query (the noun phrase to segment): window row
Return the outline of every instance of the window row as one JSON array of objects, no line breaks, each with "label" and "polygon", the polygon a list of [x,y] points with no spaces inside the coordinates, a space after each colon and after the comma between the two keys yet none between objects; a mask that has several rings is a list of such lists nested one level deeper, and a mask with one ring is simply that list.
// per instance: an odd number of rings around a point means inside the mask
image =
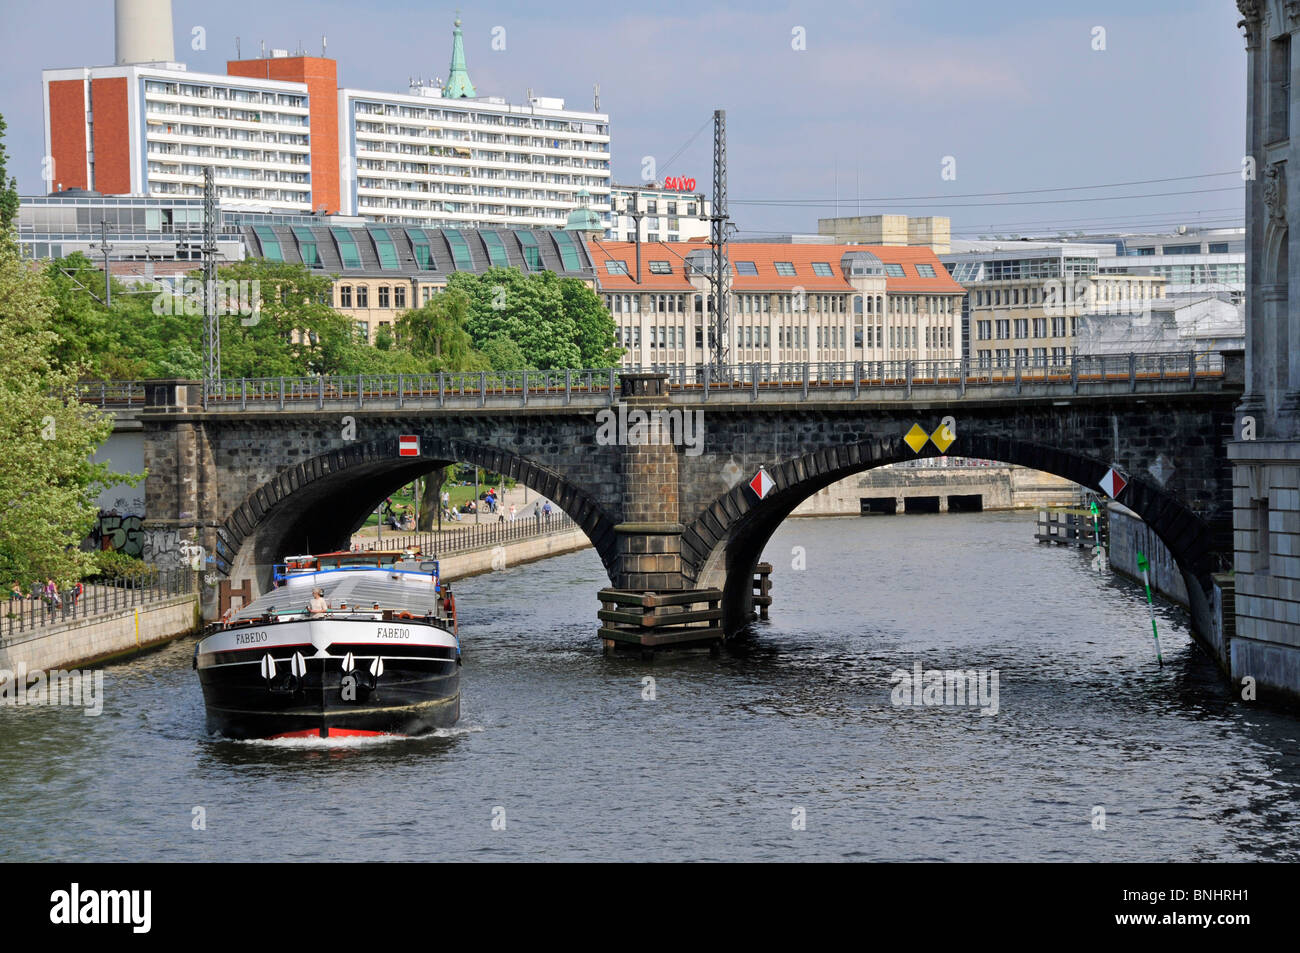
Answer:
[{"label": "window row", "polygon": [[[353,285],[343,284],[337,287],[338,308],[363,309],[370,307],[370,288],[366,285]],[[407,305],[407,288],[403,285],[392,286],[386,285],[379,285],[376,290],[376,307],[382,309],[405,309]],[[423,300],[428,301],[435,289],[425,287]]]}]

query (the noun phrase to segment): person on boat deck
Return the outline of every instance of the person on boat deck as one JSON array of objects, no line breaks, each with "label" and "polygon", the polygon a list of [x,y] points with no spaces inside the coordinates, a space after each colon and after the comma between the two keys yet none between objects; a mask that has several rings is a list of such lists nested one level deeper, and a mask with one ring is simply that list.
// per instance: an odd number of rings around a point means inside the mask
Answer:
[{"label": "person on boat deck", "polygon": [[315,588],[313,591],[313,597],[308,605],[308,610],[310,615],[322,615],[331,609],[329,602],[325,599],[321,588]]}]

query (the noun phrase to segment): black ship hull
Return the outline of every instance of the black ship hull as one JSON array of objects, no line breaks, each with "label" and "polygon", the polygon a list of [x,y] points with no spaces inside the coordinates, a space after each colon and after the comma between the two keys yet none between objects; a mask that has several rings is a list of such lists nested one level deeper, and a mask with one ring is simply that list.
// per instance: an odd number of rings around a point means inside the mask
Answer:
[{"label": "black ship hull", "polygon": [[206,709],[208,730],[235,739],[385,735],[414,736],[453,726],[460,716],[460,674],[457,660],[409,660],[385,655],[383,672],[377,679],[364,669],[373,659],[357,656],[358,671],[344,673],[339,658],[306,658],[306,670],[300,677],[287,672],[269,681],[261,676],[257,662],[200,669],[199,673]]}]

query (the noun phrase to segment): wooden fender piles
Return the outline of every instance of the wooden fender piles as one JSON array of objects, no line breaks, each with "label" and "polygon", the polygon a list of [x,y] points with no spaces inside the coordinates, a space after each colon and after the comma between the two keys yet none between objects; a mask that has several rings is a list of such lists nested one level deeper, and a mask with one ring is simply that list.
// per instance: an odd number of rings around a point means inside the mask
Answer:
[{"label": "wooden fender piles", "polygon": [[753,605],[757,609],[756,618],[763,620],[769,620],[769,608],[772,603],[770,574],[773,568],[771,564],[761,562],[756,565],[753,586]]},{"label": "wooden fender piles", "polygon": [[599,632],[607,651],[619,648],[629,648],[645,650],[699,646],[714,647],[724,639],[721,604],[722,591],[716,588],[665,592],[636,592],[606,588],[597,593],[602,605],[597,617],[604,623]]}]

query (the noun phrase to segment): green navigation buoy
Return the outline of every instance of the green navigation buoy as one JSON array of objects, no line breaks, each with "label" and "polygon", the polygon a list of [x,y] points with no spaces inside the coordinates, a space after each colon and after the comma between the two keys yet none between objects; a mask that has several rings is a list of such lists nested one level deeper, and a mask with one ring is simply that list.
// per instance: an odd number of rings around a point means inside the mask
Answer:
[{"label": "green navigation buoy", "polygon": [[1163,668],[1163,663],[1159,643],[1157,625],[1154,613],[1153,597],[1149,579],[1149,563],[1144,553],[1137,551],[1137,564],[1142,573],[1147,596],[1150,620],[1159,664]]},{"label": "green navigation buoy", "polygon": [[1094,498],[1090,503],[1090,508],[1094,523],[1094,557],[1093,564],[1099,572],[1102,570],[1101,559],[1101,548],[1099,526],[1099,507],[1097,502]]}]

